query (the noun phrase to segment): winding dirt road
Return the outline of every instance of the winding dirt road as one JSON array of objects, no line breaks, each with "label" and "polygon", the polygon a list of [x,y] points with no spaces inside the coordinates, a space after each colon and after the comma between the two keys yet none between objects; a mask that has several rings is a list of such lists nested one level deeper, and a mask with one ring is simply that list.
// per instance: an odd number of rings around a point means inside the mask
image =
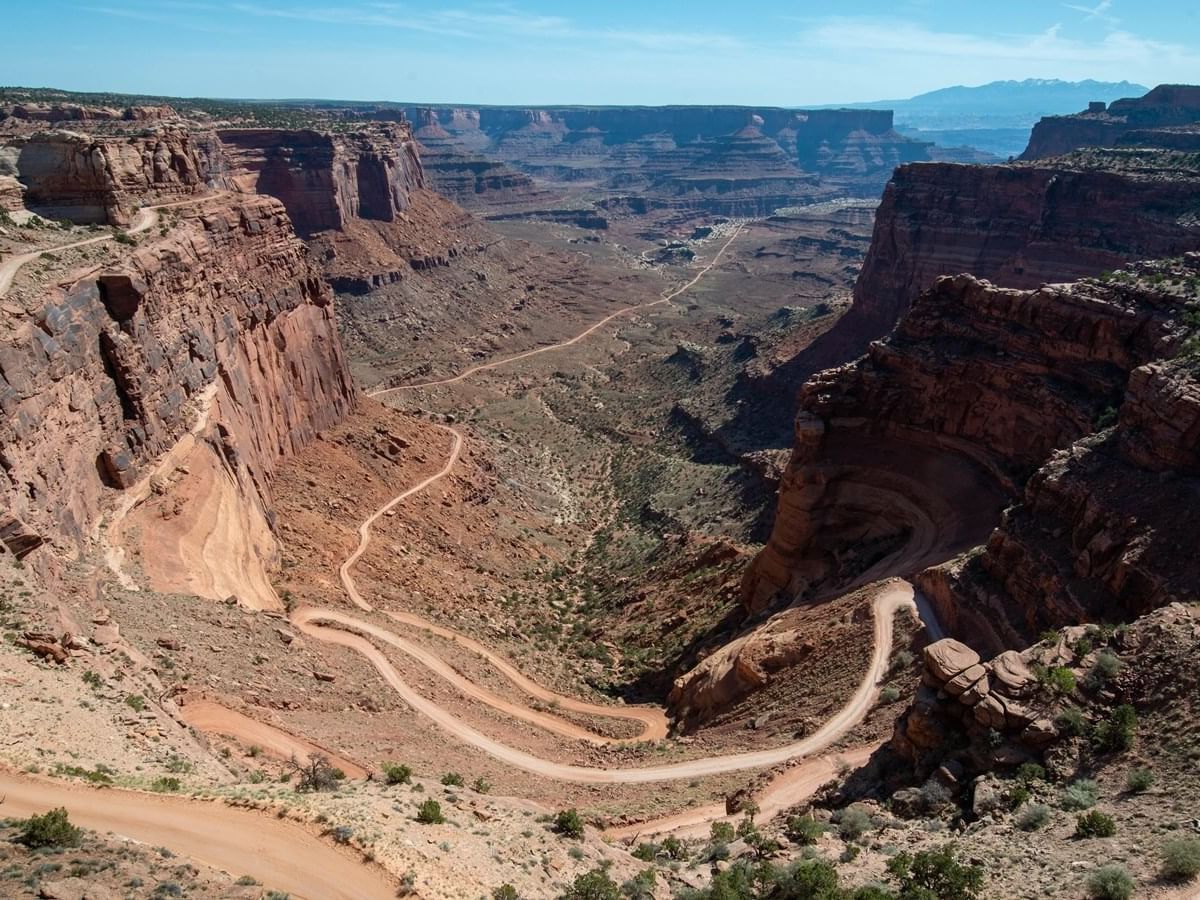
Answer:
[{"label": "winding dirt road", "polygon": [[471,367],[455,376],[442,379],[367,391],[368,396],[377,397],[396,392],[457,383],[477,373],[494,369],[507,364],[542,354],[557,351],[576,344],[619,317],[636,311],[654,307],[668,303],[694,286],[718,263],[728,248],[741,233],[744,225],[738,224],[731,235],[714,256],[691,280],[654,301],[623,308],[603,318],[570,339],[554,344],[520,353],[492,362]]},{"label": "winding dirt road", "polygon": [[176,853],[228,872],[233,876],[250,875],[270,889],[288,892],[292,897],[313,900],[384,900],[397,895],[382,869],[364,864],[355,854],[342,851],[294,823],[264,813],[178,797],[112,789],[99,789],[0,771],[0,817],[23,817],[65,806],[73,823],[104,833],[113,832],[153,846],[165,846]]},{"label": "winding dirt road", "polygon": [[[67,244],[43,248],[17,255],[0,264],[0,299],[6,295],[18,271],[26,264],[37,259],[44,253],[54,253],[114,240],[115,234],[108,234]],[[178,201],[144,207],[138,211],[127,233],[132,235],[147,231],[157,223],[159,210],[194,204],[207,201],[223,195],[218,193]]]}]

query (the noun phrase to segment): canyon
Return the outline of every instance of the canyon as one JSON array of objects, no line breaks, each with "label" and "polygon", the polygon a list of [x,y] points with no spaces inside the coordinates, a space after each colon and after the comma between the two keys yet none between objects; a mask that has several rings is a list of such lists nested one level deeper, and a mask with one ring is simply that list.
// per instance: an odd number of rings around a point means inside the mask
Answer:
[{"label": "canyon", "polygon": [[[631,885],[650,868],[653,896],[702,891],[757,859],[781,868],[816,852],[856,886],[884,877],[896,847],[918,852],[947,846],[946,822],[995,897],[1082,890],[1066,815],[1037,848],[1013,843],[1017,804],[983,802],[1015,791],[1017,765],[1037,763],[1053,782],[1096,777],[1123,832],[1178,811],[1157,792],[1115,798],[1128,769],[1144,761],[1193,797],[1182,725],[1193,674],[1197,450],[1200,408],[1195,366],[1200,259],[1195,162],[1186,140],[1190,90],[1168,85],[1108,108],[1130,127],[1080,144],[1039,125],[1029,159],[1000,165],[897,135],[889,111],[702,107],[532,109],[350,104],[100,106],[31,90],[0,105],[0,469],[0,616],[11,639],[0,648],[6,786],[20,815],[38,812],[38,784],[84,826],[153,841],[228,872],[196,870],[198,896],[259,896],[265,888],[443,897],[486,895],[505,882],[523,897],[560,897],[595,870]],[[227,839],[207,858],[181,826],[191,818],[297,851],[295,871],[261,865]],[[1136,707],[1144,737],[1132,755],[1100,740],[1121,703]],[[340,772],[333,790],[305,790],[302,777],[326,753]],[[869,809],[883,842],[841,828],[850,808]],[[1147,857],[1127,862],[1140,883],[1166,897]],[[582,812],[578,841],[560,836],[555,813]],[[104,783],[106,795],[34,774]],[[798,835],[799,816],[820,824],[813,842]],[[1035,854],[1039,875],[1018,883]]]}]

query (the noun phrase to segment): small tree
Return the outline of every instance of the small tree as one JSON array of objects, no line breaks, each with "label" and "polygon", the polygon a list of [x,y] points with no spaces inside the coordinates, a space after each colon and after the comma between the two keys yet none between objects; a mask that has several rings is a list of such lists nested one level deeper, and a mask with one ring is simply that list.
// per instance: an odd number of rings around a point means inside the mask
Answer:
[{"label": "small tree", "polygon": [[810,816],[793,816],[788,819],[785,828],[785,834],[793,842],[802,845],[811,845],[816,843],[825,830],[825,826]]},{"label": "small tree", "polygon": [[947,845],[934,850],[920,851],[914,855],[904,852],[897,854],[887,864],[888,872],[899,881],[899,897],[903,900],[923,900],[930,897],[940,900],[971,900],[979,896],[983,886],[984,872],[981,866],[961,863],[956,860],[954,846]]},{"label": "small tree", "polygon": [[584,823],[577,810],[573,809],[563,810],[555,814],[553,821],[554,830],[559,834],[566,837],[577,839],[582,838],[584,834]]},{"label": "small tree", "polygon": [[1076,824],[1075,836],[1081,838],[1110,837],[1116,834],[1116,824],[1112,817],[1096,810],[1092,810],[1077,817]]},{"label": "small tree", "polygon": [[22,821],[19,826],[20,830],[17,841],[32,849],[56,847],[76,847],[81,843],[82,835],[81,829],[71,824],[66,809],[61,807],[53,809],[42,815],[36,815]]},{"label": "small tree", "polygon": [[603,869],[596,869],[577,877],[571,886],[561,896],[560,900],[620,900],[621,895],[618,886]]},{"label": "small tree", "polygon": [[1148,790],[1153,786],[1155,779],[1153,772],[1147,768],[1134,768],[1127,773],[1126,780],[1126,790],[1132,793],[1142,793]]},{"label": "small tree", "polygon": [[1191,837],[1178,837],[1167,841],[1162,850],[1163,862],[1162,871],[1165,878],[1182,881],[1190,880],[1200,874],[1200,839]]},{"label": "small tree", "polygon": [[293,771],[298,777],[296,790],[300,792],[322,792],[335,791],[338,786],[338,771],[331,765],[328,757],[322,754],[313,754],[305,763],[301,763],[293,756],[290,761],[290,765]]},{"label": "small tree", "polygon": [[1086,886],[1089,896],[1095,900],[1128,900],[1132,896],[1135,885],[1133,879],[1125,868],[1118,864],[1109,864],[1096,869],[1087,879]]},{"label": "small tree", "polygon": [[416,818],[419,823],[426,824],[443,824],[445,821],[439,802],[433,799],[427,799],[419,805]]},{"label": "small tree", "polygon": [[1093,736],[1093,744],[1099,752],[1123,752],[1132,748],[1137,726],[1136,712],[1131,705],[1123,704],[1115,708],[1108,719],[1097,724]]},{"label": "small tree", "polygon": [[387,785],[411,784],[412,774],[412,769],[406,765],[390,762],[385,762],[381,765]]}]

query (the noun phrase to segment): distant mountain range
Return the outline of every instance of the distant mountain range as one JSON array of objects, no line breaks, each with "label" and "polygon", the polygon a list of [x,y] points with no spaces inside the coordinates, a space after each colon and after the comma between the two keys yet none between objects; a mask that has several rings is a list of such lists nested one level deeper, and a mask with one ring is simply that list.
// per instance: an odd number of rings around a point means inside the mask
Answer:
[{"label": "distant mountain range", "polygon": [[910,98],[838,105],[845,108],[890,108],[894,110],[897,130],[905,134],[946,145],[967,144],[1003,157],[1022,153],[1032,127],[1043,116],[1068,114],[1081,111],[1094,99],[1109,102],[1120,98],[1141,96],[1149,90],[1146,86],[1126,81],[1106,82],[1091,80],[1072,82],[1054,79],[1028,79],[996,81],[973,87],[959,85],[936,90]]}]

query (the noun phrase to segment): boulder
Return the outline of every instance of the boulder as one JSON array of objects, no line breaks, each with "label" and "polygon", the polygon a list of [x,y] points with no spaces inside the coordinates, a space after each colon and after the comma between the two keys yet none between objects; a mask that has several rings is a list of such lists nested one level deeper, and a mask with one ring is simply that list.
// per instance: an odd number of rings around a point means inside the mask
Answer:
[{"label": "boulder", "polygon": [[987,675],[988,670],[981,664],[976,664],[961,672],[946,682],[943,688],[946,692],[954,696],[959,696]]},{"label": "boulder", "polygon": [[942,683],[947,682],[960,673],[980,663],[980,655],[966,645],[952,638],[947,638],[924,647],[923,653],[926,670]]},{"label": "boulder", "polygon": [[999,654],[991,661],[990,666],[993,679],[993,689],[1008,697],[1019,698],[1026,696],[1031,692],[1035,684],[1034,676],[1020,654],[1014,650],[1008,650]]}]

